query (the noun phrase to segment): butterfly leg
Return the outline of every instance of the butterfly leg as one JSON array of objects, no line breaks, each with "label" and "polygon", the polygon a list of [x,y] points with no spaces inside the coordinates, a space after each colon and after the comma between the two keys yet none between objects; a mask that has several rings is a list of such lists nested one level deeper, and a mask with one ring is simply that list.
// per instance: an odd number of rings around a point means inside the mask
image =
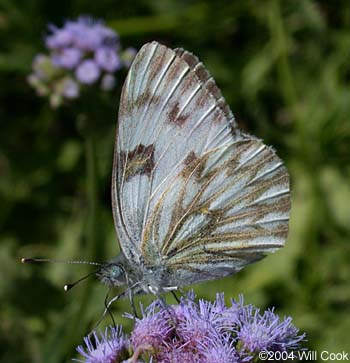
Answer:
[{"label": "butterfly leg", "polygon": [[183,294],[184,294],[183,290],[177,286],[168,286],[170,287],[166,287],[165,286],[164,291],[170,291],[177,302],[178,303],[180,303],[180,299],[177,296],[175,292],[176,291],[180,291],[182,295]]},{"label": "butterfly leg", "polygon": [[105,308],[100,318],[97,322],[94,328],[95,329],[97,328],[104,318],[108,311],[111,315],[110,310],[110,306],[113,305],[111,304],[127,294],[129,289],[128,289],[121,293],[122,294],[117,295],[107,302],[108,296],[108,292],[107,294],[104,305],[105,305]]},{"label": "butterfly leg", "polygon": [[110,308],[108,304],[108,301],[109,291],[108,291],[105,298],[104,302],[105,308],[110,316],[113,324],[113,327],[116,328],[116,324],[112,313]]},{"label": "butterfly leg", "polygon": [[139,317],[137,313],[135,305],[134,296],[132,289],[129,289],[129,294],[128,292],[130,302],[133,312],[134,318],[138,318],[139,320]]},{"label": "butterfly leg", "polygon": [[178,303],[180,303],[180,299],[177,297],[176,293],[172,290],[171,292],[173,296],[177,302]]}]

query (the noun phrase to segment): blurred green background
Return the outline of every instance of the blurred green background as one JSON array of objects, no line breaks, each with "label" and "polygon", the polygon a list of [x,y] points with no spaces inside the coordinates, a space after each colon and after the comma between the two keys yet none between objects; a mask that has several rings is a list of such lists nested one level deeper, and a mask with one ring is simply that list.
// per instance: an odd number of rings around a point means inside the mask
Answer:
[{"label": "blurred green background", "polygon": [[[126,74],[119,74],[119,89],[110,97],[96,96],[98,109],[93,111],[78,104],[52,111],[46,99],[37,97],[26,81],[34,54],[45,51],[43,38],[47,32],[47,23],[62,25],[64,20],[86,14],[102,19],[120,35],[123,46],[140,48],[146,41],[157,40],[171,47],[183,47],[197,54],[213,75],[242,128],[256,135],[275,147],[288,166],[292,182],[292,212],[288,242],[284,249],[232,277],[194,287],[198,296],[213,299],[216,293],[224,291],[228,300],[242,293],[246,301],[262,308],[276,306],[277,314],[292,316],[296,326],[307,333],[309,350],[349,351],[350,307],[350,3],[346,1],[277,1],[244,1],[128,0],[120,1],[64,0],[57,2],[42,0],[0,0],[0,7],[0,230],[0,362],[64,363],[75,356],[74,349],[101,315],[106,288],[92,279],[65,293],[61,287],[93,269],[85,266],[47,264],[39,266],[19,264],[20,257],[44,256],[52,258],[106,260],[116,255],[118,250],[111,213],[110,184],[114,134],[120,88]],[[130,329],[130,321],[121,317],[122,312],[131,310],[127,300],[114,304],[115,319]],[[82,125],[85,116],[92,118],[93,137],[87,135]],[[150,301],[150,296],[136,300]]]}]

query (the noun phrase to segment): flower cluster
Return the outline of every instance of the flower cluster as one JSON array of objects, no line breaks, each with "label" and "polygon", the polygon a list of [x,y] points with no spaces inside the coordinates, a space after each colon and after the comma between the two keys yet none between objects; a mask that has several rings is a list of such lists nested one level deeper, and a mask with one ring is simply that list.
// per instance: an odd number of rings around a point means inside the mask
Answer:
[{"label": "flower cluster", "polygon": [[[288,352],[300,348],[301,344],[305,339],[305,334],[299,334],[298,329],[293,326],[290,318],[281,319],[271,309],[261,313],[258,308],[243,304],[243,298],[239,302],[233,301],[229,307],[225,306],[223,294],[218,294],[214,302],[202,300],[196,302],[192,292],[187,297],[182,299],[179,305],[167,306],[159,301],[155,301],[144,310],[141,306],[142,317],[138,318],[129,314],[125,316],[135,321],[135,326],[129,338],[122,336],[119,328],[119,333],[110,338],[105,334],[101,340],[95,338],[94,347],[89,339],[85,337],[86,349],[78,346],[78,352],[85,358],[80,362],[93,363],[125,362],[180,363],[226,363],[249,362],[257,361],[259,352],[264,350],[273,351]],[[125,360],[125,351],[129,345],[129,359]]]},{"label": "flower cluster", "polygon": [[113,30],[106,27],[101,21],[97,21],[87,17],[80,17],[75,21],[66,21],[62,29],[54,26],[49,27],[51,33],[46,37],[45,41],[49,54],[40,54],[35,57],[32,65],[33,71],[28,78],[29,83],[36,89],[38,95],[49,97],[52,107],[58,107],[66,99],[73,99],[78,97],[82,88],[98,83],[102,89],[107,91],[113,89],[115,84],[115,73],[120,70],[129,66],[136,53],[135,49],[129,48],[122,51],[118,36]]}]

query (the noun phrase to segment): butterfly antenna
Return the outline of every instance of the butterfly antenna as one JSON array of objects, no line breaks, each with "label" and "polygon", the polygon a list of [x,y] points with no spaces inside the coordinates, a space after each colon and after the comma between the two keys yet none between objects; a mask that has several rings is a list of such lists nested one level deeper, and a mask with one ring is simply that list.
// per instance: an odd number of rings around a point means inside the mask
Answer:
[{"label": "butterfly antenna", "polygon": [[100,266],[103,264],[102,263],[90,261],[74,260],[63,260],[55,259],[37,258],[22,258],[21,261],[21,263],[57,263],[76,264],[86,264],[91,265]]},{"label": "butterfly antenna", "polygon": [[82,281],[93,275],[95,275],[97,271],[93,271],[79,279],[73,283],[72,284],[68,284],[64,285],[64,290],[67,292],[68,291],[76,285]]}]

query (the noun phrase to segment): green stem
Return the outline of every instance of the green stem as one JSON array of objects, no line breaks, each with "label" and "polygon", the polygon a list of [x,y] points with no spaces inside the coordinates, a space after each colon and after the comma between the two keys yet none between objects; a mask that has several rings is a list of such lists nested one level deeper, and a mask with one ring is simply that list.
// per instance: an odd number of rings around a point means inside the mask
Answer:
[{"label": "green stem", "polygon": [[283,18],[281,13],[280,2],[279,0],[272,0],[271,10],[269,14],[269,22],[271,37],[273,39],[274,45],[278,51],[277,70],[282,94],[286,105],[290,111],[294,121],[294,125],[299,137],[300,143],[300,150],[304,150],[306,159],[311,154],[306,151],[309,149],[308,144],[309,146],[307,135],[305,135],[304,120],[300,112],[299,105],[299,99],[297,89],[295,85],[293,73],[289,58],[289,46],[292,42],[288,35],[284,25]]}]

